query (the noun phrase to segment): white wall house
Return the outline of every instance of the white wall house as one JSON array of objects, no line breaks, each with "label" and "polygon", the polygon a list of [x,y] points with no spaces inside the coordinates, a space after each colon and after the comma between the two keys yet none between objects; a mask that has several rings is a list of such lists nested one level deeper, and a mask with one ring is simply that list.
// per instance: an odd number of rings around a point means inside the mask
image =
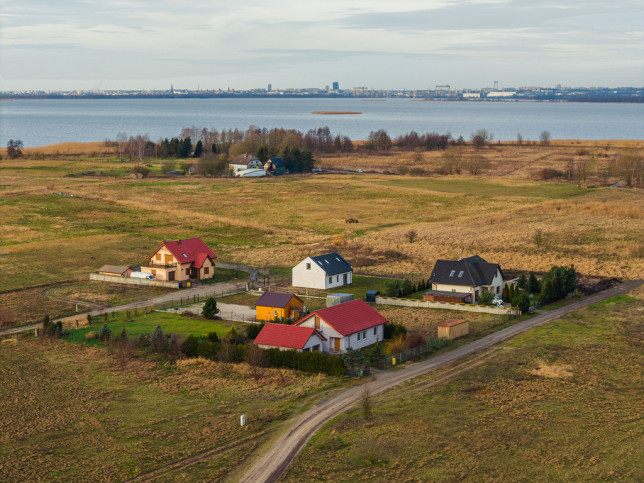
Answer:
[{"label": "white wall house", "polygon": [[278,348],[280,350],[296,350],[300,352],[306,352],[319,351],[323,350],[323,345],[327,340],[321,333],[314,328],[270,323],[266,323],[255,339],[253,343],[264,349]]},{"label": "white wall house", "polygon": [[489,291],[496,295],[501,295],[504,283],[503,274],[498,264],[489,263],[477,255],[456,261],[450,260],[437,260],[431,275],[432,291],[441,292],[449,292],[457,294],[468,293],[472,295],[471,302],[476,303],[482,291]]},{"label": "white wall house", "polygon": [[336,251],[328,254],[312,257],[308,257],[295,266],[292,270],[292,285],[296,287],[301,287],[319,289],[330,289],[351,284],[352,282],[352,266],[340,255]]},{"label": "white wall house", "polygon": [[296,323],[297,326],[316,329],[326,340],[322,344],[322,351],[329,353],[345,353],[348,348],[359,349],[373,344],[384,339],[384,325],[388,320],[359,298],[351,301],[316,311],[306,316]]}]

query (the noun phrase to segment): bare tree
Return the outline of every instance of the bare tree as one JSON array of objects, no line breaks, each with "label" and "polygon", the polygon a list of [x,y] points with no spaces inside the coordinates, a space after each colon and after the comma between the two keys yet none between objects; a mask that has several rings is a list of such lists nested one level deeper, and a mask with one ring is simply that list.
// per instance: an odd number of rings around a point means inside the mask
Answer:
[{"label": "bare tree", "polygon": [[405,234],[405,236],[406,240],[410,243],[414,243],[414,240],[415,242],[417,238],[417,234],[416,230],[412,229]]},{"label": "bare tree", "polygon": [[361,399],[361,406],[364,419],[369,419],[371,417],[372,413],[371,394],[368,385],[364,384]]},{"label": "bare tree", "polygon": [[540,143],[545,146],[547,146],[550,144],[551,136],[550,132],[546,130],[545,130],[540,133]]},{"label": "bare tree", "polygon": [[477,149],[483,147],[487,145],[494,139],[494,134],[490,133],[485,129],[479,129],[476,133],[471,136],[472,143]]},{"label": "bare tree", "polygon": [[251,374],[255,379],[259,379],[262,374],[262,369],[265,365],[265,360],[263,352],[261,348],[256,345],[252,343],[248,345],[245,356],[245,362],[247,362],[251,369]]},{"label": "bare tree", "polygon": [[23,156],[22,148],[23,150],[23,142],[20,140],[16,140],[10,139],[7,144],[7,159],[17,159]]},{"label": "bare tree", "polygon": [[123,161],[124,154],[125,152],[126,144],[128,141],[128,137],[126,133],[124,132],[119,132],[116,137],[115,145],[117,149],[117,152],[119,157],[119,161]]},{"label": "bare tree", "polygon": [[521,134],[519,132],[517,135],[517,145],[522,145],[523,143],[523,138]]},{"label": "bare tree", "polygon": [[221,340],[220,349],[218,355],[219,361],[223,363],[224,374],[228,374],[230,372],[233,355],[233,349],[231,341],[229,337],[223,337]]}]

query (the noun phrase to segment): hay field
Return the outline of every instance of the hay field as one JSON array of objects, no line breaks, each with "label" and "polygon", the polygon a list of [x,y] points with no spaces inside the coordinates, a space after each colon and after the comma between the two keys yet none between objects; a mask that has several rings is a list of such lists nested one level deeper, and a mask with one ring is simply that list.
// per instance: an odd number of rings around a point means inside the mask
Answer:
[{"label": "hay field", "polygon": [[[137,179],[120,176],[82,176],[88,172],[128,172],[130,165],[107,158],[73,158],[5,160],[0,163],[0,272],[0,291],[70,280],[86,280],[87,274],[104,264],[135,264],[143,262],[160,241],[201,235],[223,261],[235,261],[261,266],[291,267],[308,254],[336,249],[353,262],[357,271],[369,274],[427,277],[436,259],[477,254],[510,270],[546,270],[553,264],[574,264],[583,275],[637,278],[644,274],[644,224],[641,192],[609,189],[588,189],[566,184],[494,177],[413,177],[378,175],[309,175],[262,179],[184,177]],[[417,232],[417,240],[409,244],[406,234],[412,229]],[[74,194],[73,199],[56,193]]]},{"label": "hay field", "polygon": [[644,363],[642,321],[644,315],[644,289],[640,287],[634,297],[623,296],[595,305],[506,342],[485,364],[447,382],[429,386],[425,375],[394,390],[371,398],[372,417],[367,420],[359,406],[328,424],[312,438],[285,476],[286,482],[307,481],[541,481],[640,481],[644,464],[641,442],[642,433],[641,416],[644,412],[641,368]]},{"label": "hay field", "polygon": [[[255,379],[246,364],[234,365],[231,374],[225,375],[221,364],[198,359],[179,361],[176,365],[147,358],[123,360],[108,350],[54,340],[32,339],[0,343],[0,405],[2,412],[0,423],[0,479],[4,481],[40,481],[58,479],[69,481],[124,481],[196,454],[214,450],[203,462],[173,471],[163,476],[169,481],[215,480],[242,462],[249,453],[267,438],[274,423],[287,417],[314,393],[332,385],[334,380],[325,377],[297,374],[290,370],[264,369],[261,379]],[[239,414],[246,414],[247,426],[240,429]]]}]

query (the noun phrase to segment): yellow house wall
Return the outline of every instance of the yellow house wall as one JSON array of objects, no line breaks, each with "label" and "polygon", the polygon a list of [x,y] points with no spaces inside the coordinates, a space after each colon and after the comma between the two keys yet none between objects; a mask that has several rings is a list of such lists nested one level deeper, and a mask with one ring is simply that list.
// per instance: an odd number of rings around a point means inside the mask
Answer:
[{"label": "yellow house wall", "polygon": [[277,317],[284,318],[289,318],[292,310],[298,310],[301,314],[303,309],[303,305],[297,298],[293,297],[289,303],[284,308],[276,307],[256,306],[256,319],[261,320],[269,321],[275,319],[275,311],[277,311]]}]

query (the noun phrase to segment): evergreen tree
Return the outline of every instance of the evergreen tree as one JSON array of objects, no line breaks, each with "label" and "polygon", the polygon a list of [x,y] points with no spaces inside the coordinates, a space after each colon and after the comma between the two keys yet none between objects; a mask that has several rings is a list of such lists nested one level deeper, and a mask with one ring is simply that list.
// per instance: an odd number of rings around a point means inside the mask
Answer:
[{"label": "evergreen tree", "polygon": [[152,335],[151,340],[151,344],[153,349],[157,352],[164,352],[167,347],[167,341],[166,336],[160,325],[157,325]]},{"label": "evergreen tree", "polygon": [[193,335],[189,335],[181,345],[181,352],[188,357],[197,357],[197,351],[199,344],[199,339]]},{"label": "evergreen tree", "polygon": [[185,138],[180,142],[179,149],[179,157],[184,158],[185,158],[189,157],[192,151],[192,144],[190,138]]},{"label": "evergreen tree", "polygon": [[202,157],[201,156],[203,152],[203,144],[201,140],[200,140],[196,143],[193,156],[196,158]]},{"label": "evergreen tree", "polygon": [[523,290],[525,290],[527,289],[528,281],[526,276],[524,272],[519,278],[518,283],[518,287]]},{"label": "evergreen tree", "polygon": [[127,340],[127,332],[125,328],[123,328],[119,336],[118,335],[118,340]]},{"label": "evergreen tree", "polygon": [[209,297],[206,301],[203,308],[202,313],[203,317],[210,319],[215,319],[219,312],[216,301],[214,297]]},{"label": "evergreen tree", "polygon": [[104,324],[99,334],[99,338],[102,342],[106,342],[110,340],[112,337],[112,333],[111,329],[106,325],[108,324]]},{"label": "evergreen tree", "polygon": [[264,145],[262,145],[258,150],[256,157],[263,163],[265,163],[270,158],[268,148]]},{"label": "evergreen tree", "polygon": [[509,285],[506,284],[503,289],[502,294],[502,300],[505,302],[510,302],[511,298],[510,297],[509,289]]},{"label": "evergreen tree", "polygon": [[535,294],[540,292],[540,286],[539,282],[534,274],[535,273],[530,273],[529,279],[528,282],[528,291],[531,293]]}]

